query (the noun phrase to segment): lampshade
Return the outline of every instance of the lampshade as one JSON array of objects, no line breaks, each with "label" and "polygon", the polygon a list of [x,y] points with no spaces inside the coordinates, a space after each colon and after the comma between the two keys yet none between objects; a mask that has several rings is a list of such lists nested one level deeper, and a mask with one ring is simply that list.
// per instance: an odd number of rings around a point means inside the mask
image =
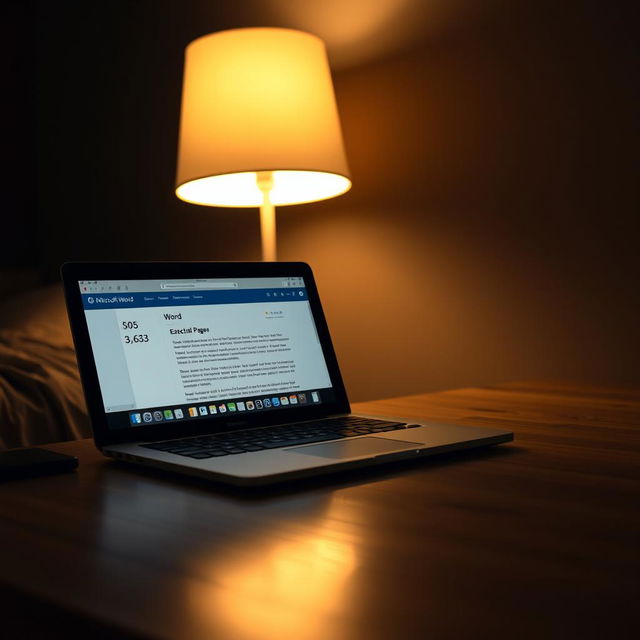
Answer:
[{"label": "lampshade", "polygon": [[286,205],[325,199],[345,193],[351,186],[331,77],[324,43],[316,36],[295,30],[275,28],[249,28],[217,32],[190,42],[186,50],[179,144],[176,193],[181,199],[198,204],[231,207],[260,207],[264,196],[257,183],[257,172],[272,172],[273,185],[269,195],[272,205]]}]

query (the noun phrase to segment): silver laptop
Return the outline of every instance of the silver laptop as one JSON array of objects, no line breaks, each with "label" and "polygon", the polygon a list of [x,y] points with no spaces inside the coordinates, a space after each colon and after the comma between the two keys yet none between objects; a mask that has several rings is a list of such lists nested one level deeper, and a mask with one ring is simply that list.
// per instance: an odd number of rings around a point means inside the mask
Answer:
[{"label": "silver laptop", "polygon": [[302,263],[66,263],[62,269],[68,312],[96,446],[108,457],[242,486],[259,485],[359,467],[502,443],[514,439],[511,431],[414,421],[395,416],[368,416],[352,414],[310,266]]}]

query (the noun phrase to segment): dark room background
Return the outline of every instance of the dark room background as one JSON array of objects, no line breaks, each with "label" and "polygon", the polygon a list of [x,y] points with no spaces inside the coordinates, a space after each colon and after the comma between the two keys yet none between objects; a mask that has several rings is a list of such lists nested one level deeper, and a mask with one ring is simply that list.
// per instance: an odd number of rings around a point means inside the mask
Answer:
[{"label": "dark room background", "polygon": [[194,38],[221,29],[248,26],[287,26],[315,32],[327,41],[353,184],[351,192],[337,199],[278,209],[278,243],[281,260],[305,260],[314,267],[348,388],[355,400],[518,379],[548,378],[614,384],[640,382],[638,207],[638,60],[633,3],[535,0],[420,0],[107,1],[95,2],[18,2],[5,4],[5,136],[8,164],[3,211],[0,293],[6,298],[12,291],[53,282],[64,260],[257,260],[260,256],[258,212],[200,207],[180,202],[173,193],[184,46]]}]

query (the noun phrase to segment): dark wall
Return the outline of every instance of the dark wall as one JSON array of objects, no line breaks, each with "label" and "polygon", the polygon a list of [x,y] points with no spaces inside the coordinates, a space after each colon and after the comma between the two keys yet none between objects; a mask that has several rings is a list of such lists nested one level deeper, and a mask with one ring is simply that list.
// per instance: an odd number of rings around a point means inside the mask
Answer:
[{"label": "dark wall", "polygon": [[205,21],[197,3],[161,2],[41,3],[37,15],[38,60],[37,73],[39,136],[38,228],[40,233],[40,259],[47,276],[65,259],[231,259],[258,237],[257,229],[233,238],[227,213],[190,206],[176,199],[173,189],[184,47],[192,38],[225,25],[225,16],[214,13],[219,3],[213,3]]},{"label": "dark wall", "polygon": [[329,206],[320,203],[282,214],[284,256],[311,259],[322,278],[338,351],[343,356],[346,378],[358,393],[370,397],[396,392],[527,378],[554,378],[616,383],[640,381],[640,252],[638,248],[638,86],[631,28],[620,8],[586,3],[555,3],[554,9],[533,3],[512,3],[454,33],[377,62],[339,74],[336,85],[354,179],[353,192]]},{"label": "dark wall", "polygon": [[[278,210],[280,257],[306,260],[315,266],[347,382],[356,399],[524,377],[568,378],[615,383],[640,381],[637,190],[638,108],[637,55],[631,11],[622,3],[495,0],[434,32],[427,12],[416,13],[419,30],[384,55],[338,70],[334,80],[355,187],[340,199]],[[25,197],[10,196],[4,229],[11,242],[3,264],[32,264],[51,280],[64,259],[259,259],[259,232],[256,212],[198,207],[179,202],[173,192],[183,50],[189,40],[217,29],[264,24],[289,26],[280,13],[269,15],[267,2],[129,2],[21,4],[10,46],[13,126],[7,134],[19,167],[17,181]]]},{"label": "dark wall", "polygon": [[2,117],[2,139],[5,158],[5,175],[0,222],[0,237],[1,241],[0,268],[18,268],[31,266],[34,262],[38,244],[35,239],[36,225],[36,159],[37,136],[35,126],[35,69],[36,60],[33,7],[27,3],[3,3],[0,13],[3,19],[3,36],[0,40],[0,54],[3,60],[3,98],[1,102],[0,113]]}]

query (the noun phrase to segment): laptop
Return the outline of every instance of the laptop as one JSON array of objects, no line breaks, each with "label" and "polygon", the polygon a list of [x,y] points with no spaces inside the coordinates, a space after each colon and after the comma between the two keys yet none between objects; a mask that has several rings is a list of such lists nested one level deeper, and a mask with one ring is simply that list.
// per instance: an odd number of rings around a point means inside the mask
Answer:
[{"label": "laptop", "polygon": [[106,457],[240,486],[264,485],[304,477],[502,443],[513,439],[513,433],[504,430],[408,420],[395,416],[375,416],[352,414],[311,268],[306,263],[288,262],[260,263],[224,262],[199,263],[159,262],[155,263],[66,263],[61,269],[70,324],[96,446]]}]

